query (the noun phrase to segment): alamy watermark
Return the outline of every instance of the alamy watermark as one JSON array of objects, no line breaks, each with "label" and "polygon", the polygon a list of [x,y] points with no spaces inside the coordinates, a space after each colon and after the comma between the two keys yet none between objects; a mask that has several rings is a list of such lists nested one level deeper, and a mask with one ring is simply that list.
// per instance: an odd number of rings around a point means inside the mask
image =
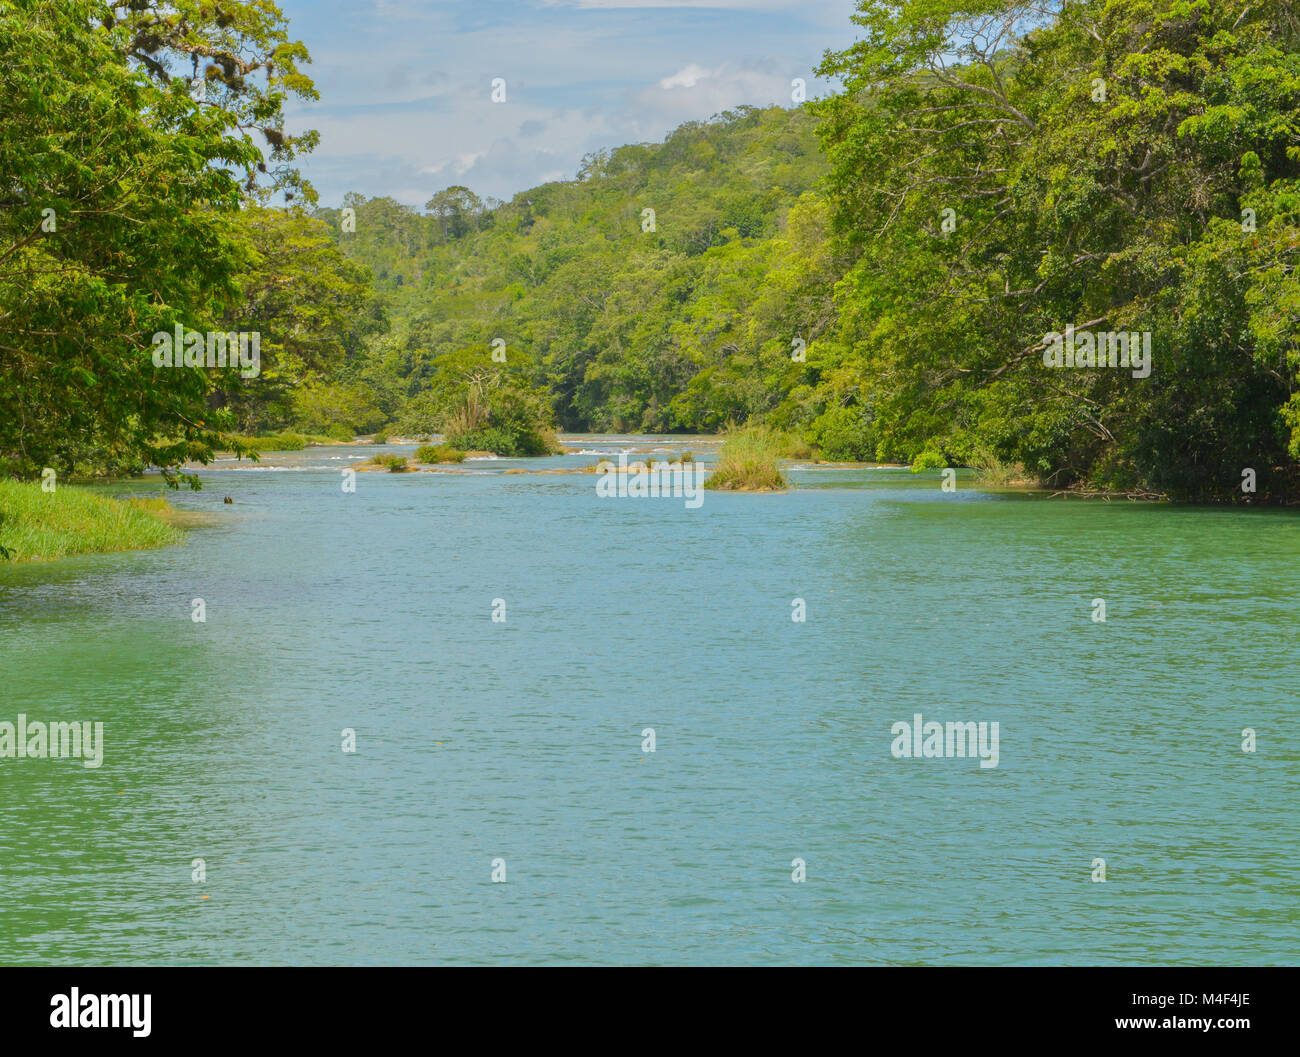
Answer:
[{"label": "alamy watermark", "polygon": [[597,466],[600,476],[595,489],[599,497],[666,497],[683,498],[686,509],[695,509],[702,505],[704,497],[703,481],[708,468],[698,463],[653,461],[648,465],[643,462],[634,463],[635,470],[629,468],[626,453],[620,453],[617,467],[609,460],[602,460]]},{"label": "alamy watermark", "polygon": [[0,759],[49,758],[82,758],[84,768],[95,769],[102,765],[104,744],[103,722],[28,722],[26,714],[20,713],[15,723],[0,720]]},{"label": "alamy watermark", "polygon": [[174,334],[160,331],[154,334],[152,340],[154,346],[152,361],[156,368],[240,367],[240,373],[243,378],[257,377],[260,372],[260,332],[233,332],[211,331],[206,333],[196,330],[186,331],[182,324],[175,324]]},{"label": "alamy watermark", "polygon": [[999,722],[951,722],[923,721],[922,714],[916,713],[911,724],[906,721],[898,721],[892,724],[890,733],[895,736],[891,746],[891,753],[895,759],[921,758],[961,758],[978,756],[983,769],[997,768],[999,760]]},{"label": "alamy watermark", "polygon": [[83,994],[73,986],[68,994],[59,993],[52,996],[49,1023],[52,1028],[130,1028],[134,1037],[148,1037],[151,1032],[151,994]]},{"label": "alamy watermark", "polygon": [[1044,366],[1074,368],[1093,367],[1130,368],[1133,378],[1148,378],[1151,370],[1151,332],[1092,332],[1067,326],[1063,334],[1053,331],[1044,336],[1043,362]]}]

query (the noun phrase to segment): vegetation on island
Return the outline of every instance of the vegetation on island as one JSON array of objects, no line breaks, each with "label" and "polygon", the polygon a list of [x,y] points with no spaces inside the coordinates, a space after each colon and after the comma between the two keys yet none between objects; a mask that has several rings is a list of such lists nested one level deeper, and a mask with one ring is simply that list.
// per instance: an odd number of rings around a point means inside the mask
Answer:
[{"label": "vegetation on island", "polygon": [[380,453],[373,457],[371,464],[377,467],[385,469],[389,472],[395,473],[406,472],[409,468],[409,461],[407,457],[401,455],[386,453]]},{"label": "vegetation on island", "polygon": [[466,456],[466,452],[446,443],[434,445],[430,444],[420,446],[416,452],[416,460],[427,464],[454,463],[463,462]]},{"label": "vegetation on island", "polygon": [[788,488],[788,480],[781,470],[779,462],[786,450],[780,435],[765,427],[754,424],[728,430],[711,475],[705,480],[705,487],[717,490],[779,491]]}]

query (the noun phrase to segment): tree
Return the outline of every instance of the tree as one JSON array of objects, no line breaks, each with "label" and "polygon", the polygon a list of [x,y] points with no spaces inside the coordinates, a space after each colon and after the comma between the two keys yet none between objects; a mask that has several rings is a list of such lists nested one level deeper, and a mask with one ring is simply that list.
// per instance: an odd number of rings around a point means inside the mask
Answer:
[{"label": "tree", "polygon": [[459,239],[476,229],[484,213],[483,201],[468,188],[460,185],[454,185],[436,193],[425,206],[426,210],[438,221],[444,242]]},{"label": "tree", "polygon": [[129,66],[130,26],[120,23],[92,29],[91,16],[104,10],[89,0],[0,0],[0,385],[0,455],[20,474],[51,465],[69,473],[80,462],[134,466],[148,463],[171,469],[188,459],[209,459],[230,419],[208,408],[205,397],[215,384],[234,391],[244,384],[236,369],[156,368],[151,357],[154,333],[211,329],[215,307],[237,292],[236,275],[247,260],[230,220],[240,201],[240,185],[227,168],[256,165],[258,151],[245,138],[229,134],[234,120],[217,108],[196,108],[181,84],[162,84]]},{"label": "tree", "polygon": [[257,148],[244,166],[246,191],[263,197],[282,192],[287,201],[316,201],[316,193],[292,164],[297,155],[312,150],[320,139],[314,130],[291,135],[285,128],[284,104],[291,95],[311,101],[320,98],[311,79],[299,70],[299,63],[311,62],[303,42],[289,40],[286,17],[272,0],[133,0],[128,4],[100,4],[96,6],[102,26],[123,31],[112,35],[118,53],[166,87],[178,82],[185,86],[198,109],[211,111],[236,130],[249,146]]},{"label": "tree", "polygon": [[[1295,14],[1284,0],[1255,4],[1083,0],[1060,7],[971,0],[893,4],[864,0],[855,19],[867,32],[856,46],[827,56],[820,72],[843,79],[845,91],[820,105],[838,231],[857,259],[840,288],[840,337],[851,351],[843,363],[870,404],[882,456],[966,461],[988,452],[1054,484],[1156,491],[1187,499],[1231,499],[1244,466],[1271,468],[1260,492],[1296,496],[1295,464],[1282,425],[1296,388],[1295,249],[1300,144],[1300,65]],[[1156,357],[1149,380],[1110,368],[1056,369],[1043,363],[1047,335],[1067,329],[1149,333]],[[1242,221],[1248,207],[1259,220],[1255,231]]]},{"label": "tree", "polygon": [[[299,211],[248,206],[238,215],[238,236],[253,250],[248,266],[238,278],[242,295],[222,315],[222,326],[229,331],[254,331],[260,334],[261,365],[257,383],[232,392],[215,391],[210,399],[213,406],[232,408],[242,432],[272,431],[303,423],[296,395],[302,386],[320,386],[343,375],[350,364],[360,358],[366,337],[386,330],[387,317],[371,289],[369,271],[342,255],[325,222]],[[340,389],[339,394],[352,412],[339,414],[337,423],[362,428],[373,419],[375,413],[353,394]],[[318,391],[306,406],[316,427],[327,419]]]}]

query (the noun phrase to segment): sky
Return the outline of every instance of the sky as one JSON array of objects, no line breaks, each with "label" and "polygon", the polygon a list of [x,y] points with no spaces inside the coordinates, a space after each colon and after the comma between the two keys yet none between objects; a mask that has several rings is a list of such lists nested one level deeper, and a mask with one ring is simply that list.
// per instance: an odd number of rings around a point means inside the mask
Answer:
[{"label": "sky", "polygon": [[[812,74],[826,48],[844,48],[856,38],[852,0],[318,0],[278,0],[289,20],[290,38],[304,41],[314,61],[303,71],[313,78],[322,99],[288,106],[289,129],[316,128],[322,143],[299,166],[319,192],[321,205],[338,206],[347,191],[392,198],[421,209],[435,191],[458,183],[481,195],[507,200],[519,191],[555,179],[572,179],[584,154],[629,143],[659,141],[677,125],[741,105],[791,104],[792,79],[804,78],[808,98],[827,94],[834,86]],[[505,102],[492,102],[493,80],[504,79]]]}]

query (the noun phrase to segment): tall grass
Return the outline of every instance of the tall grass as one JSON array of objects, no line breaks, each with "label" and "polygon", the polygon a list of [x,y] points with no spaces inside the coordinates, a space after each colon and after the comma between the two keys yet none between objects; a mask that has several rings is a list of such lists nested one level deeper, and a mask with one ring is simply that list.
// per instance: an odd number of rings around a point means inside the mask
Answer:
[{"label": "tall grass", "polygon": [[445,438],[468,436],[486,427],[490,416],[489,408],[480,398],[478,391],[471,386],[467,391],[464,403],[449,413],[443,425],[442,431]]},{"label": "tall grass", "polygon": [[769,430],[765,427],[754,427],[768,431],[772,439],[772,443],[779,457],[794,460],[807,460],[815,458],[816,454],[812,445],[801,436],[787,431]]},{"label": "tall grass", "polygon": [[76,486],[61,485],[53,492],[42,492],[40,484],[0,480],[0,556],[13,561],[47,560],[76,554],[101,553],[159,547],[183,542],[184,532],[163,520],[165,500],[120,501]]},{"label": "tall grass", "polygon": [[778,461],[789,447],[788,437],[761,425],[748,424],[742,427],[732,427],[726,433],[716,467],[705,483],[706,488],[722,490],[761,491],[785,490],[789,483],[780,469]]},{"label": "tall grass", "polygon": [[1034,486],[1039,484],[1026,470],[1023,464],[1018,462],[1005,462],[991,452],[982,449],[975,452],[968,461],[971,468],[976,471],[976,482],[981,485],[996,487],[1019,487]]}]

